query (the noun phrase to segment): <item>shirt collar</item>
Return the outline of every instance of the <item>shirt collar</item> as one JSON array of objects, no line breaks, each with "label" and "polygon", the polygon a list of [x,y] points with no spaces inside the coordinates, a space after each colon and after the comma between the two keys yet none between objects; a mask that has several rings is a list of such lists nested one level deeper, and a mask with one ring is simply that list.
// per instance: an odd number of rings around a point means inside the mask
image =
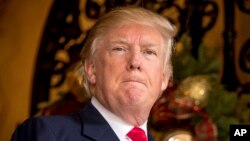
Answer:
[{"label": "shirt collar", "polygon": [[[101,104],[94,96],[91,98],[91,102],[93,105],[100,113],[109,124],[115,133],[121,141],[125,141],[128,140],[127,134],[134,126],[129,124],[119,117],[113,113],[111,112],[102,105]],[[144,130],[147,136],[147,120],[145,123],[140,126],[139,127]]]}]

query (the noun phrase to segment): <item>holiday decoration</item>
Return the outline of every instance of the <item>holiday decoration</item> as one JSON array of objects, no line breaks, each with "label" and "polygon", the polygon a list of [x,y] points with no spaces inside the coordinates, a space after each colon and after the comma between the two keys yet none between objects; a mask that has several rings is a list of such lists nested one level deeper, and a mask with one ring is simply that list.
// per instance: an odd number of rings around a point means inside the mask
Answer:
[{"label": "holiday decoration", "polygon": [[[194,58],[191,53],[190,38],[184,35],[176,45],[175,52],[173,56],[174,79],[173,84],[164,92],[162,96],[152,109],[151,114],[150,123],[153,129],[156,129],[155,134],[158,138],[160,135],[159,141],[164,140],[170,140],[169,136],[178,135],[179,131],[187,131],[194,140],[199,141],[229,141],[229,125],[234,124],[239,124],[240,119],[246,121],[243,123],[249,122],[250,112],[246,106],[248,99],[242,100],[246,104],[239,104],[238,100],[238,96],[236,92],[228,92],[221,83],[219,78],[220,70],[220,63],[216,55],[216,47],[210,48],[202,44],[200,46],[197,58]],[[241,108],[236,108],[237,104],[242,105]],[[244,118],[242,115],[244,112]]]},{"label": "holiday decoration", "polygon": [[178,96],[182,99],[185,99],[186,101],[186,103],[191,103],[191,105],[195,106],[199,106],[204,107],[206,103],[207,96],[209,92],[210,88],[210,84],[209,84],[207,76],[203,75],[197,75],[199,76],[194,76],[188,77],[181,82],[178,88],[177,93],[178,93],[177,96]]},{"label": "holiday decoration", "polygon": [[194,139],[194,138],[191,132],[183,130],[176,130],[170,133],[166,134],[167,135],[163,137],[162,141],[193,141]]},{"label": "holiday decoration", "polygon": [[208,118],[201,120],[200,122],[195,125],[195,129],[196,141],[217,141],[217,131],[218,133],[216,125]]}]

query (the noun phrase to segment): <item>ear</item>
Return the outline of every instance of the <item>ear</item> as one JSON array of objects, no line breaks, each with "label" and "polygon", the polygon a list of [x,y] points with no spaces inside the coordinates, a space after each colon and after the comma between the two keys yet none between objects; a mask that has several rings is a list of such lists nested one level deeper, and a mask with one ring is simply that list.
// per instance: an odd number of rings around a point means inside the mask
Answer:
[{"label": "ear", "polygon": [[86,75],[87,78],[89,83],[91,84],[95,84],[96,83],[96,79],[95,66],[93,62],[93,60],[87,59],[89,60],[85,60],[84,64],[84,68]]},{"label": "ear", "polygon": [[170,79],[170,78],[173,79],[171,78],[173,74],[173,68],[171,60],[169,61],[168,62],[166,66],[164,67],[167,67],[163,69],[162,80],[161,90],[164,91],[168,86]]},{"label": "ear", "polygon": [[161,90],[164,91],[167,87],[169,82],[170,74],[165,72],[164,71],[162,78]]}]

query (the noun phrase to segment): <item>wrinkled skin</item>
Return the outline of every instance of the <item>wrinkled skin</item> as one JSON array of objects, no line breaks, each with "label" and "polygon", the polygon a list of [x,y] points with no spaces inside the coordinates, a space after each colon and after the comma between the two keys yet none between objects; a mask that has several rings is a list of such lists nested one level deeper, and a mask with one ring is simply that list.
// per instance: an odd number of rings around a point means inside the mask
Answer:
[{"label": "wrinkled skin", "polygon": [[96,97],[101,104],[109,110],[130,124],[137,126],[143,124],[147,119],[151,109],[156,100],[160,97],[162,91],[166,89],[169,79],[169,73],[164,71],[164,46],[163,48],[164,41],[159,31],[155,28],[150,26],[135,24],[127,24],[113,29],[106,34],[101,39],[96,45],[97,49],[93,58],[88,60],[85,64],[85,71],[87,72],[87,76],[92,93],[92,95]]}]

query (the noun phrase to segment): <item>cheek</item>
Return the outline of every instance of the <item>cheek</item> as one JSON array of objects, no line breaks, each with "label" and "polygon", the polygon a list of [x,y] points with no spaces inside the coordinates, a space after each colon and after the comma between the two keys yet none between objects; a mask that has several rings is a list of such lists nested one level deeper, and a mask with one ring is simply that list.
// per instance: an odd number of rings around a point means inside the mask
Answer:
[{"label": "cheek", "polygon": [[153,66],[153,65],[147,69],[151,71],[148,72],[151,85],[153,85],[153,87],[155,90],[156,91],[161,90],[162,85],[164,81],[162,67]]},{"label": "cheek", "polygon": [[107,59],[103,58],[105,59],[99,61],[98,63],[97,72],[98,76],[97,80],[101,81],[105,81],[101,83],[115,83],[112,81],[115,81],[119,75],[121,75],[124,69],[123,65],[124,63],[118,59]]}]

